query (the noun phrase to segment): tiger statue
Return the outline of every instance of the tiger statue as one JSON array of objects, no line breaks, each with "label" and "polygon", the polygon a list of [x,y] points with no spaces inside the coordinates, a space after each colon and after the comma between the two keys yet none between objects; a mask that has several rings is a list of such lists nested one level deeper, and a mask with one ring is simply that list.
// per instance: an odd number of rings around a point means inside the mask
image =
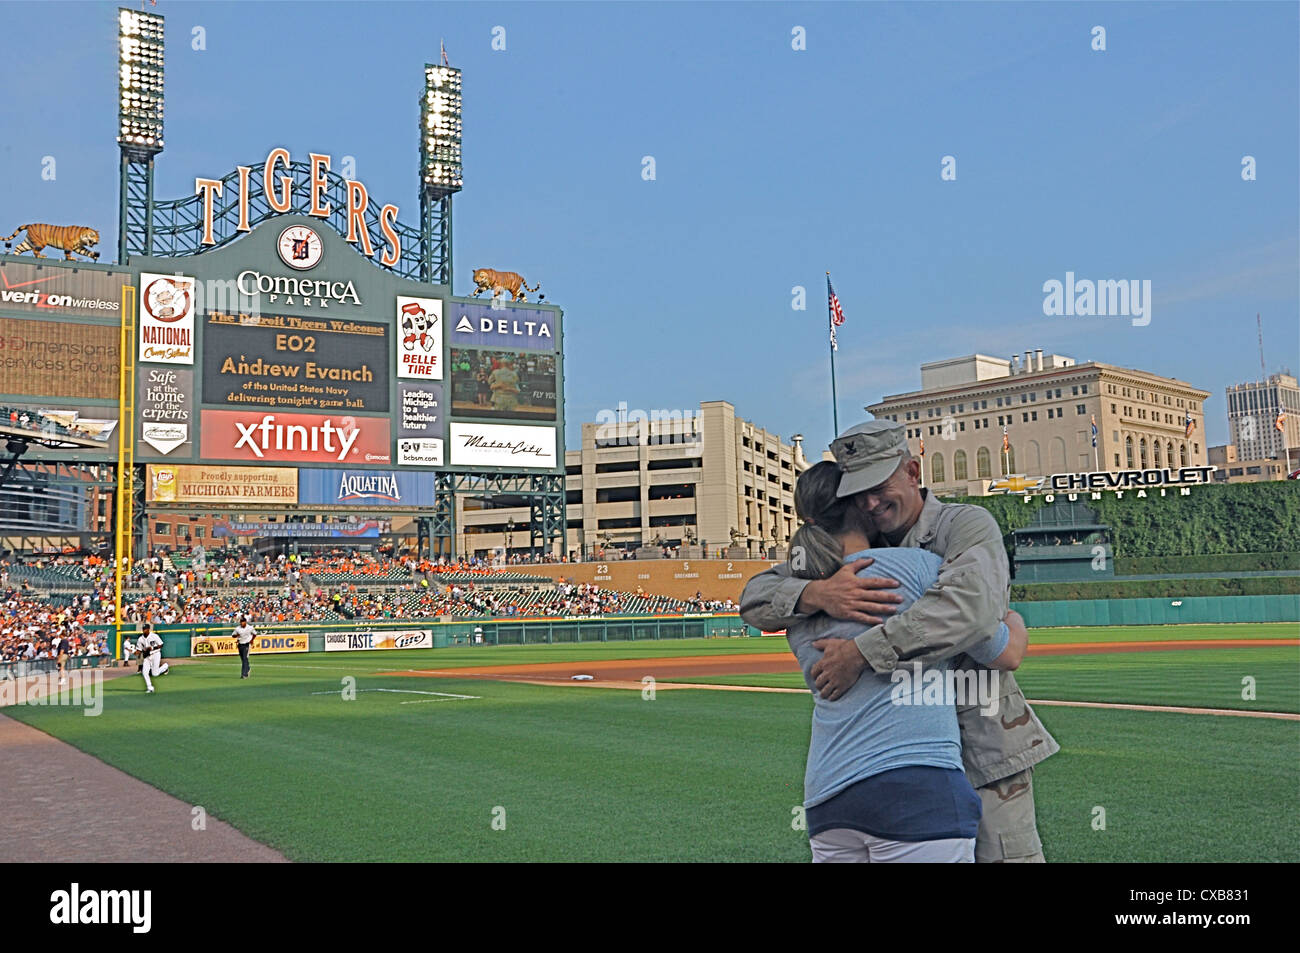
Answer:
[{"label": "tiger statue", "polygon": [[476,289],[472,296],[476,297],[483,291],[491,291],[494,299],[502,290],[512,293],[512,301],[527,301],[526,292],[535,292],[540,289],[540,285],[530,288],[520,274],[512,272],[500,272],[490,269],[477,269],[472,273]]},{"label": "tiger statue", "polygon": [[98,244],[100,240],[99,232],[92,228],[81,226],[53,226],[46,224],[29,224],[21,226],[11,235],[2,240],[8,243],[21,232],[27,230],[26,238],[12,250],[15,255],[31,250],[36,258],[44,258],[40,250],[48,246],[64,251],[66,260],[73,260],[74,252],[95,260],[100,257],[99,252],[90,250],[91,246]]}]

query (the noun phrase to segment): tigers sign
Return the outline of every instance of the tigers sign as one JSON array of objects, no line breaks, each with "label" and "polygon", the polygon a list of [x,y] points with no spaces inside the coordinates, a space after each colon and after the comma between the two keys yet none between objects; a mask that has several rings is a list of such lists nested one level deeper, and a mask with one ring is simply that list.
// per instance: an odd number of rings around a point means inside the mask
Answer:
[{"label": "tigers sign", "polygon": [[[287,148],[275,148],[270,151],[263,166],[261,198],[273,212],[287,213],[292,210],[294,192],[310,196],[310,207],[306,214],[327,220],[335,211],[325,196],[330,186],[328,175],[332,161],[329,155],[310,153],[306,169],[294,168]],[[359,246],[357,250],[369,259],[376,254],[366,222],[366,214],[370,207],[368,189],[359,181],[347,179],[344,185],[347,197],[345,241]],[[378,225],[385,242],[379,260],[384,267],[393,267],[401,258],[401,240],[396,228],[398,207],[387,203],[379,212]],[[224,183],[219,179],[197,178],[195,182],[195,194],[202,196],[203,214],[202,245],[215,245],[214,228],[214,199],[223,198]],[[239,179],[235,200],[238,212],[237,232],[249,232],[250,182],[252,167],[237,167]]]}]

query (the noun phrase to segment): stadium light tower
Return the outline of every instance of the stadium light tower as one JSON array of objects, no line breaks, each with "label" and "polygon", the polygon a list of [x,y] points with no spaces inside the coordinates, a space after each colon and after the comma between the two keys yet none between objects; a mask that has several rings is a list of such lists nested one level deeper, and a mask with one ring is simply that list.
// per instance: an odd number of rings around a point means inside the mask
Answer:
[{"label": "stadium light tower", "polygon": [[452,285],[452,196],[462,189],[462,103],[461,70],[448,66],[444,52],[442,65],[425,65],[425,85],[420,112],[422,281]]},{"label": "stadium light tower", "polygon": [[132,255],[151,255],[153,239],[153,158],[163,150],[164,76],[164,23],[161,15],[119,7],[118,29],[119,127],[118,140],[121,156],[118,261],[125,264]]}]

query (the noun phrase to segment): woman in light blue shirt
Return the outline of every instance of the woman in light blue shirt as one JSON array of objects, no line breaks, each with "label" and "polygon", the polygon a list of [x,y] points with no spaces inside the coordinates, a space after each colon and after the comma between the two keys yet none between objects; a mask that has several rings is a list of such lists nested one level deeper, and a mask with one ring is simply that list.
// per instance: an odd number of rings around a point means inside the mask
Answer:
[{"label": "woman in light blue shirt", "polygon": [[[976,833],[981,814],[980,800],[964,774],[954,699],[948,690],[936,704],[935,691],[923,692],[923,685],[946,676],[950,662],[928,666],[925,684],[905,667],[892,676],[866,671],[847,693],[833,702],[819,697],[810,671],[822,655],[811,643],[824,638],[854,638],[863,626],[820,615],[788,627],[788,640],[815,700],[805,784],[806,819],[815,862],[973,862]],[[900,613],[937,582],[941,557],[922,549],[906,547],[874,549],[849,498],[836,498],[841,473],[835,464],[824,460],[801,475],[796,486],[796,510],[803,523],[790,542],[793,575],[811,579],[827,578],[847,563],[870,555],[875,563],[863,573],[899,580]],[[967,653],[983,666],[1015,668],[1025,647],[1025,632],[1019,616],[1011,612],[997,633]]]}]

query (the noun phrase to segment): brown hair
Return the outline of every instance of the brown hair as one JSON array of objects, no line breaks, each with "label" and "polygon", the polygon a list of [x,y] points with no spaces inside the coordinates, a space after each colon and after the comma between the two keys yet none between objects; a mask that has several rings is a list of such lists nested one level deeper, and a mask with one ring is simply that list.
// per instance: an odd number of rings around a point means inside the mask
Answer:
[{"label": "brown hair", "polygon": [[791,539],[789,560],[793,577],[809,579],[825,579],[843,567],[843,549],[837,537],[854,517],[850,498],[836,497],[841,475],[838,465],[830,461],[821,461],[804,472],[797,481],[794,494],[796,514],[804,522]]}]

